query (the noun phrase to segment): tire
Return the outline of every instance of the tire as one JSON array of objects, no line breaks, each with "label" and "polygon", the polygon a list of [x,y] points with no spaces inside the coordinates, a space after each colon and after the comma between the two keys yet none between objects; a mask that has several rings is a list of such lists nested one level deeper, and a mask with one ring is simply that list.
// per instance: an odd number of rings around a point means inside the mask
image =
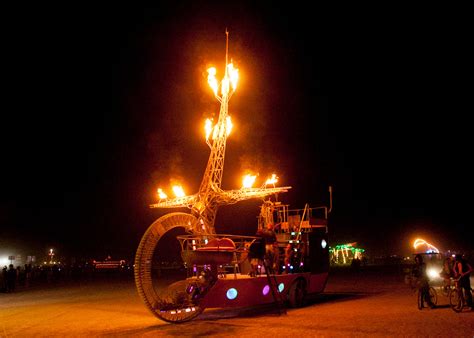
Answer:
[{"label": "tire", "polygon": [[292,284],[288,292],[288,302],[291,308],[298,308],[304,306],[305,304],[307,294],[306,285],[306,281],[301,278],[297,278]]},{"label": "tire", "polygon": [[463,305],[463,299],[462,290],[456,289],[452,289],[450,293],[449,298],[450,305],[453,310],[458,313],[462,311]]},{"label": "tire", "polygon": [[436,290],[432,287],[429,288],[429,293],[430,299],[432,303],[432,304],[437,305],[437,294]]}]

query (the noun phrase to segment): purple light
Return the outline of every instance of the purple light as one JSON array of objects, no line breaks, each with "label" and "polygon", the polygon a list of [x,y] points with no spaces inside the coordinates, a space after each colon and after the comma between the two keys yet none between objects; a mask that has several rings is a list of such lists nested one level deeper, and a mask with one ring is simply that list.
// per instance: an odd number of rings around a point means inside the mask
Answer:
[{"label": "purple light", "polygon": [[265,285],[262,291],[262,294],[265,296],[269,293],[270,289],[269,285]]}]

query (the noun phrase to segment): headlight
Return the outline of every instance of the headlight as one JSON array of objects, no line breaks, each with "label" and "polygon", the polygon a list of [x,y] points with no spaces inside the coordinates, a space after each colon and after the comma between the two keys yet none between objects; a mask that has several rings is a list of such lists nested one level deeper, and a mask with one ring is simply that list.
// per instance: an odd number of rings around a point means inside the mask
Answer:
[{"label": "headlight", "polygon": [[427,274],[429,278],[433,279],[440,278],[439,271],[433,268],[431,268],[427,270]]}]

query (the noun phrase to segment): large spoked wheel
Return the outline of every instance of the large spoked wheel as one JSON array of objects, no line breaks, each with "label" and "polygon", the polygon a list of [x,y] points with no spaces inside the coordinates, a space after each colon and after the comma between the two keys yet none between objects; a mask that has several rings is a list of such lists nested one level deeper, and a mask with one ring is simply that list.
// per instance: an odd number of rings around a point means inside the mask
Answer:
[{"label": "large spoked wheel", "polygon": [[451,290],[449,298],[451,308],[456,312],[461,312],[463,307],[463,297],[462,290],[456,288],[452,290]]},{"label": "large spoked wheel", "polygon": [[165,233],[173,228],[180,227],[190,231],[197,220],[193,215],[179,212],[165,215],[156,220],[148,229],[142,238],[136,253],[134,272],[137,291],[147,307],[156,317],[168,322],[183,322],[191,319],[195,317],[204,310],[184,296],[186,291],[187,281],[181,281],[173,284],[159,293],[155,288],[157,277],[152,273],[154,253],[157,249],[158,242]]},{"label": "large spoked wheel", "polygon": [[292,308],[296,308],[304,306],[306,298],[307,293],[306,286],[306,281],[301,278],[297,278],[292,284],[288,292],[288,300],[289,304]]}]

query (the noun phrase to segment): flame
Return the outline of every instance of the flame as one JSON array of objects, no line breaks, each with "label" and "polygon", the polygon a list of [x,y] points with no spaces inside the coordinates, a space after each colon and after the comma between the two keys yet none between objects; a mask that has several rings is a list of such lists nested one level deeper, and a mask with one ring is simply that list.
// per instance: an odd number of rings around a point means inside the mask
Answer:
[{"label": "flame", "polygon": [[226,133],[228,137],[233,127],[233,124],[231,120],[230,116],[227,116],[226,121]]},{"label": "flame", "polygon": [[[226,68],[227,70],[225,75],[221,82],[221,96],[225,96],[229,94],[230,87],[232,87],[232,91],[236,90],[238,79],[238,69],[234,67],[232,63],[229,63]],[[217,96],[219,84],[216,78],[216,74],[217,72],[215,67],[211,67],[207,69],[208,73],[208,82],[210,86],[214,92],[215,96]]]},{"label": "flame", "polygon": [[427,242],[424,239],[418,238],[414,241],[414,244],[413,244],[415,251],[419,247],[423,245],[424,245],[428,248],[427,251],[427,252],[431,251],[435,252],[439,252],[439,251],[436,247],[431,244]]},{"label": "flame", "polygon": [[217,97],[218,86],[218,82],[215,76],[216,76],[216,69],[215,67],[211,67],[207,69],[208,73],[208,82],[214,93]]},{"label": "flame", "polygon": [[174,185],[172,188],[173,191],[176,197],[184,197],[186,195],[182,187],[183,186],[178,185]]},{"label": "flame", "polygon": [[276,174],[272,174],[271,178],[267,179],[267,182],[266,180],[265,185],[275,185],[275,184],[278,180],[278,176],[277,178]]},{"label": "flame", "polygon": [[255,182],[256,178],[256,175],[246,174],[243,178],[243,188],[251,188]]},{"label": "flame", "polygon": [[161,188],[158,188],[157,193],[158,191],[158,195],[160,199],[167,199],[168,196],[165,194]]},{"label": "flame", "polygon": [[229,92],[229,79],[228,77],[224,77],[221,83],[221,94],[224,96],[228,94]]},{"label": "flame", "polygon": [[207,120],[206,118],[205,125],[206,141],[209,140],[209,137],[212,132],[213,127],[212,124],[212,120],[208,118]]},{"label": "flame", "polygon": [[233,91],[235,91],[237,86],[238,78],[238,69],[233,67],[233,64],[231,63],[227,65],[228,72],[230,79],[230,81]]}]

